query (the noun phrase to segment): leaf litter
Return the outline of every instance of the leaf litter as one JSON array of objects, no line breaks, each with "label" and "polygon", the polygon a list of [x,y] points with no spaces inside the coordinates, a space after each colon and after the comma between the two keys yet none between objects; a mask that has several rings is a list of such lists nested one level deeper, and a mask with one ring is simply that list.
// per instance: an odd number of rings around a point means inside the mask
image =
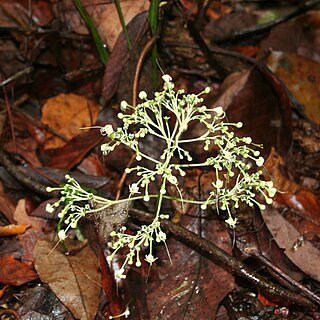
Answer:
[{"label": "leaf litter", "polygon": [[[269,158],[265,170],[265,176],[272,179],[281,191],[273,205],[263,212],[263,221],[270,231],[264,230],[264,236],[257,230],[257,240],[249,236],[244,240],[259,247],[275,263],[281,260],[280,267],[313,289],[318,278],[319,240],[319,167],[318,128],[314,125],[319,123],[317,80],[319,58],[317,36],[319,11],[315,10],[273,28],[262,42],[257,38],[248,43],[235,43],[226,49],[234,48],[237,55],[250,51],[250,56],[264,57],[264,49],[272,47],[273,51],[268,59],[273,73],[265,67],[264,61],[244,64],[225,64],[229,74],[222,85],[215,77],[216,73],[206,61],[206,57],[187,34],[180,12],[175,8],[164,18],[165,30],[171,31],[162,35],[164,47],[159,46],[160,65],[177,77],[188,91],[198,91],[197,85],[209,85],[217,89],[206,101],[207,105],[224,107],[231,121],[241,121],[245,124],[241,134],[252,136],[255,142],[264,144],[263,155]],[[28,169],[19,157],[12,160],[23,165],[22,170],[45,184],[55,185],[63,181],[63,175],[69,171],[79,175],[80,169],[85,184],[96,189],[103,195],[115,195],[120,177],[131,156],[125,149],[120,149],[109,159],[102,159],[97,147],[101,141],[99,130],[80,132],[79,128],[108,122],[116,124],[115,112],[110,112],[111,105],[119,105],[121,99],[131,99],[133,77],[146,32],[146,13],[150,2],[120,2],[124,11],[130,36],[138,46],[129,51],[121,30],[118,20],[113,3],[83,2],[112,53],[105,69],[104,83],[101,75],[89,69],[104,70],[103,66],[97,66],[98,59],[83,22],[71,3],[49,4],[43,1],[32,2],[32,19],[28,19],[28,7],[18,1],[4,3],[11,16],[1,10],[0,19],[8,26],[8,39],[3,39],[0,45],[5,54],[1,56],[0,64],[7,78],[27,66],[26,60],[35,67],[33,75],[19,77],[10,84],[17,97],[31,85],[30,95],[20,108],[29,111],[37,105],[41,107],[32,116],[39,123],[26,121],[14,115],[14,129],[17,146],[13,142],[6,117],[0,117],[5,151],[11,153],[18,151],[19,155],[43,175]],[[0,239],[5,245],[0,247],[0,283],[10,285],[2,287],[0,302],[10,302],[9,293],[12,287],[40,285],[21,292],[19,314],[24,318],[52,317],[52,310],[34,309],[33,303],[40,303],[42,295],[49,295],[53,306],[59,311],[55,319],[94,319],[99,308],[106,316],[120,314],[128,303],[133,319],[208,319],[220,318],[221,310],[225,311],[224,319],[259,316],[263,319],[273,319],[278,311],[274,306],[265,308],[257,303],[250,312],[244,308],[245,302],[237,309],[228,304],[228,299],[240,295],[240,300],[257,302],[257,289],[244,284],[223,268],[172,237],[167,241],[172,264],[164,247],[157,247],[158,259],[151,270],[129,269],[127,282],[117,283],[113,280],[112,267],[105,264],[106,251],[99,247],[99,239],[108,242],[106,233],[110,233],[100,226],[100,236],[93,235],[91,221],[84,221],[82,232],[88,235],[88,240],[100,255],[101,280],[97,255],[87,246],[75,245],[79,248],[67,256],[59,245],[53,252],[56,215],[47,220],[44,209],[48,200],[24,190],[23,198],[15,188],[16,184],[6,182],[1,194]],[[207,8],[203,34],[211,50],[216,36],[226,37],[237,29],[256,24],[259,4],[230,6],[215,4]],[[175,222],[189,229],[234,255],[230,234],[217,215],[203,216],[199,209],[188,207],[180,212],[175,203],[167,203],[168,208],[172,208]],[[51,22],[56,18],[66,29],[39,39],[34,27],[58,27]],[[140,77],[139,88],[153,91],[150,79],[151,65],[149,61]],[[66,78],[76,71],[84,72],[81,83]],[[198,184],[185,180],[185,192],[195,192]],[[267,244],[272,238],[283,251],[273,248],[271,256]],[[156,155],[158,147],[149,140],[145,148]],[[300,310],[290,306],[288,318],[302,314]],[[22,52],[20,45],[28,30],[26,51]],[[199,10],[188,1],[184,1],[185,10]],[[1,233],[13,228],[24,234],[18,235]],[[318,313],[307,311],[306,319],[317,319]],[[196,145],[192,151],[196,158],[202,158],[199,149]],[[101,286],[108,300],[100,303]],[[252,225],[243,230],[245,234],[255,232]],[[127,220],[114,208],[110,215],[120,214],[120,221]],[[139,227],[129,219],[128,226],[133,230]],[[27,204],[30,195],[34,207],[29,210]],[[201,185],[201,192],[205,193],[207,181]],[[9,198],[8,185],[16,197]],[[277,305],[286,305],[287,301],[277,301]],[[290,272],[292,265],[301,269]],[[289,151],[293,142],[294,157]],[[102,95],[107,100],[96,102]],[[11,27],[17,28],[17,32],[10,32]],[[253,263],[252,268],[262,271]],[[12,11],[13,6],[20,10]]]}]

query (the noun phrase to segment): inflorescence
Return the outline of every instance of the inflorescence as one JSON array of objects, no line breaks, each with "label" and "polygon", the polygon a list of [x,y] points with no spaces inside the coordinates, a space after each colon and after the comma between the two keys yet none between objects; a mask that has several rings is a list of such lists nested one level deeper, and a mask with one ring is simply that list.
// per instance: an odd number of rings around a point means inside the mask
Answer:
[{"label": "inflorescence", "polygon": [[[134,235],[126,233],[124,226],[110,233],[113,239],[109,246],[115,251],[107,258],[112,259],[117,251],[127,246],[128,252],[124,264],[116,274],[117,278],[125,278],[125,265],[134,263],[138,268],[141,264],[140,252],[143,247],[149,248],[145,259],[150,265],[157,259],[153,254],[153,241],[166,243],[166,235],[161,228],[160,221],[170,217],[161,213],[163,199],[172,199],[167,193],[169,184],[177,189],[180,196],[178,200],[200,205],[202,209],[213,206],[227,212],[228,218],[224,221],[234,228],[239,220],[233,216],[234,209],[238,209],[240,202],[252,206],[257,205],[261,210],[265,209],[265,204],[270,204],[277,190],[273,185],[272,181],[265,181],[262,176],[262,171],[254,168],[263,166],[264,160],[257,148],[263,147],[253,143],[250,137],[237,137],[233,130],[242,127],[242,123],[228,123],[225,119],[226,115],[222,107],[210,108],[200,105],[203,101],[202,95],[210,92],[209,88],[198,94],[185,94],[183,90],[174,91],[174,85],[169,75],[163,75],[164,84],[163,91],[154,93],[154,99],[148,99],[146,92],[140,92],[139,97],[143,102],[134,108],[124,101],[120,103],[121,111],[118,116],[124,124],[115,130],[109,123],[100,129],[101,134],[109,138],[109,142],[102,145],[100,150],[106,156],[122,143],[134,151],[137,166],[125,169],[127,174],[135,174],[136,180],[129,187],[129,198],[118,200],[110,200],[95,195],[91,192],[84,189],[71,176],[66,176],[68,182],[60,188],[48,188],[48,191],[55,190],[60,190],[62,196],[56,203],[47,205],[47,211],[51,212],[61,205],[65,205],[58,215],[60,219],[58,236],[63,241],[67,236],[67,231],[71,228],[76,228],[79,220],[87,214],[103,210],[111,205],[130,200],[140,199],[147,202],[152,198],[157,198],[157,207],[153,222],[149,225],[143,225],[139,231]],[[215,178],[212,182],[212,189],[205,200],[184,199],[180,190],[181,181],[188,173],[188,168],[203,168],[208,167],[215,172]],[[159,158],[154,158],[141,150],[141,141],[148,135],[152,135],[162,141],[163,149]],[[188,145],[194,143],[202,143],[204,152],[209,154],[204,162],[195,162],[188,150]],[[186,138],[186,133],[191,124],[200,123],[204,130],[199,136]],[[150,186],[156,182],[161,186],[157,194],[152,194]],[[262,195],[263,202],[257,200],[257,194]]]}]

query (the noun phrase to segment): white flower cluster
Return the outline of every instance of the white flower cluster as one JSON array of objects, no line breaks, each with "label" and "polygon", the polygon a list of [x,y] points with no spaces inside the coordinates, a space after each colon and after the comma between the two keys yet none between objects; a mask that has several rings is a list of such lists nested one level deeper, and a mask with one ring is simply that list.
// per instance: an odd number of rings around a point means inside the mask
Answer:
[{"label": "white flower cluster", "polygon": [[[138,199],[148,201],[152,198],[157,198],[157,207],[153,222],[149,225],[144,225],[135,235],[127,234],[123,226],[119,232],[112,232],[113,240],[109,246],[115,251],[108,257],[110,261],[121,248],[128,247],[129,251],[123,265],[116,273],[117,278],[125,278],[125,266],[133,264],[139,267],[141,263],[140,256],[142,247],[146,247],[148,252],[144,260],[152,265],[157,259],[153,253],[153,241],[166,243],[166,235],[161,229],[160,225],[162,202],[164,198],[171,199],[167,194],[168,185],[174,185],[181,196],[178,200],[201,205],[202,210],[211,205],[227,212],[229,217],[225,220],[232,228],[237,224],[237,218],[233,216],[233,209],[237,209],[242,202],[250,206],[256,205],[261,209],[265,209],[265,204],[256,200],[256,196],[259,192],[267,205],[271,203],[276,191],[271,181],[264,181],[261,170],[254,168],[263,166],[264,160],[257,148],[262,146],[253,144],[251,137],[244,137],[240,138],[235,135],[234,129],[242,127],[242,123],[229,123],[225,121],[225,111],[220,107],[212,108],[202,105],[203,99],[201,95],[210,92],[209,88],[198,94],[184,94],[183,90],[174,91],[174,85],[169,75],[163,75],[164,82],[163,91],[154,93],[154,99],[148,99],[146,91],[140,92],[139,98],[143,101],[134,108],[124,101],[120,103],[121,112],[117,116],[122,120],[123,125],[114,130],[110,123],[101,128],[101,134],[109,137],[109,142],[101,146],[102,153],[106,155],[121,144],[125,145],[135,152],[137,165],[126,169],[126,173],[135,175],[136,179],[129,187],[129,198],[114,201],[98,197],[85,190],[72,178],[68,177],[68,183],[61,189],[62,197],[55,205],[48,205],[47,211],[51,211],[62,203],[66,205],[58,215],[67,226],[59,231],[59,239],[65,239],[68,228],[74,228],[82,216],[89,212],[94,212],[99,209],[90,209],[90,205],[80,206],[79,202],[99,203],[102,208],[123,201]],[[183,199],[179,186],[182,178],[188,174],[188,168],[205,168],[211,168],[215,173],[216,178],[212,183],[212,189],[205,200],[194,199],[190,200]],[[164,146],[160,158],[155,158],[143,152],[141,148],[141,141],[148,135],[152,135],[159,140],[159,146]],[[187,146],[193,143],[202,143],[204,152],[212,150],[205,161],[197,163],[192,157]],[[185,139],[185,133],[191,124],[198,123],[204,128],[201,135]],[[150,195],[150,185],[160,183],[159,193]]]}]

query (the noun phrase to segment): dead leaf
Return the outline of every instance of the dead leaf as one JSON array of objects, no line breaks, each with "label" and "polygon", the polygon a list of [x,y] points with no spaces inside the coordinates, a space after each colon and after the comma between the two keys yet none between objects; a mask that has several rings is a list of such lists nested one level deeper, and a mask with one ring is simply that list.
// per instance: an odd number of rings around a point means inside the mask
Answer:
[{"label": "dead leaf", "polygon": [[29,226],[29,225],[22,224],[24,225],[20,225],[10,224],[12,225],[0,226],[0,237],[7,236],[11,236],[19,234],[23,234]]},{"label": "dead leaf", "polygon": [[320,92],[319,88],[320,82],[320,64],[295,53],[278,52],[274,51],[268,56],[267,63],[269,67],[284,83],[301,104],[304,106],[304,112],[308,118],[320,125]]},{"label": "dead leaf", "polygon": [[47,224],[47,220],[41,218],[29,216],[26,211],[26,199],[20,199],[14,212],[14,220],[19,224],[25,224],[31,227],[24,233],[18,236],[20,244],[23,248],[23,255],[21,259],[22,261],[26,261],[30,263],[33,262],[33,251],[34,245],[37,239],[44,236],[44,229]]},{"label": "dead leaf", "polygon": [[30,265],[19,261],[15,260],[13,256],[5,256],[0,258],[0,283],[17,286],[24,284],[37,279],[38,277],[37,273],[34,271]]},{"label": "dead leaf", "polygon": [[61,148],[56,149],[52,152],[45,155],[48,159],[46,161],[46,166],[55,168],[59,168],[69,170],[82,161],[83,159],[89,151],[102,141],[103,137],[101,136],[100,131],[95,129],[96,130],[89,130],[84,134],[78,135],[72,139],[66,144]]},{"label": "dead leaf", "polygon": [[[121,23],[114,2],[103,2],[96,0],[85,0],[81,2],[95,24],[104,42],[108,44],[109,51],[112,51],[116,41],[122,29]],[[70,29],[77,33],[84,34],[89,34],[88,29],[71,1],[63,0],[61,8],[63,8],[65,22],[69,29]],[[121,10],[126,24],[127,24],[138,14],[149,9],[150,2],[146,0],[137,1],[133,0],[127,0],[125,1],[120,1]]]},{"label": "dead leaf", "polygon": [[320,281],[320,266],[319,262],[320,258],[320,251],[307,240],[301,238],[301,233],[296,230],[291,223],[290,223],[275,209],[269,207],[262,212],[264,220],[274,239],[281,248],[285,249],[285,253],[291,261],[307,274],[318,281]]},{"label": "dead leaf", "polygon": [[43,284],[32,287],[28,287],[21,291],[18,295],[19,303],[19,307],[17,311],[22,319],[37,320],[47,320],[51,319],[60,320],[75,320],[71,313],[62,303],[55,295],[48,286]]},{"label": "dead leaf", "polygon": [[4,190],[4,189],[2,184],[0,180],[0,212],[2,212],[9,222],[12,223],[14,222],[13,216],[15,208],[11,200],[8,196]]},{"label": "dead leaf", "polygon": [[270,50],[286,52],[293,52],[315,61],[320,62],[320,44],[319,40],[320,20],[320,14],[318,10],[313,10],[297,18],[280,24],[272,29],[268,37],[261,42],[261,57],[265,56],[265,52]]},{"label": "dead leaf", "polygon": [[[118,88],[119,81],[123,68],[130,56],[130,49],[129,49],[123,31],[119,36],[106,66],[103,82],[103,86],[102,93],[104,98],[109,101],[116,92]],[[147,17],[147,13],[141,13],[132,19],[132,20],[128,25],[128,33],[130,38],[132,42],[132,47],[134,51],[148,29]]]},{"label": "dead leaf", "polygon": [[[85,97],[73,94],[66,94],[62,93],[57,96],[48,99],[42,109],[42,115],[41,122],[57,132],[58,133],[68,139],[72,139],[82,133],[80,128],[92,126],[96,121],[99,111],[99,105]],[[52,148],[59,148],[64,146],[66,142],[50,133],[46,132],[46,140],[43,146],[45,150]]]},{"label": "dead leaf", "polygon": [[[53,250],[55,243],[44,240],[38,240],[35,246],[34,251],[35,267],[41,280],[49,285],[51,289],[56,295],[73,314],[77,318],[83,320],[90,320],[94,318],[98,309],[99,301],[100,285],[99,260],[88,245],[75,256],[69,255],[65,255],[58,247]],[[65,243],[68,247],[68,242]]]},{"label": "dead leaf", "polygon": [[13,216],[15,221],[19,224],[26,225],[30,226],[31,229],[38,232],[42,231],[46,224],[46,220],[40,218],[34,217],[29,216],[26,211],[26,199],[20,199],[14,212]]},{"label": "dead leaf", "polygon": [[[161,263],[152,267],[151,272],[147,286],[147,296],[148,308],[151,319],[159,318],[164,319],[214,319],[219,305],[221,301],[234,287],[234,279],[232,275],[222,267],[215,264],[194,250],[171,238],[167,242],[170,255],[172,260],[171,264],[166,251],[163,247],[158,250],[157,255]],[[227,252],[231,253],[231,244],[229,236],[224,224],[217,221],[188,217],[184,215],[182,219],[182,224],[192,231],[198,233],[201,229],[201,235]]]}]

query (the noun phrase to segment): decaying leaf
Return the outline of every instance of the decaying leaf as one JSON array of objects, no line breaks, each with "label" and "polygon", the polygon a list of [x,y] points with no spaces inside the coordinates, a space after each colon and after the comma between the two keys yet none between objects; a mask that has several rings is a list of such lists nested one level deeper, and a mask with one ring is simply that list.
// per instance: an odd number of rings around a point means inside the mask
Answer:
[{"label": "decaying leaf", "polygon": [[[83,0],[82,3],[88,13],[95,24],[103,41],[107,44],[110,51],[112,51],[119,34],[122,30],[122,28],[118,13],[114,2],[107,1],[103,2],[95,0]],[[74,32],[82,34],[89,34],[88,30],[85,24],[72,2],[65,0],[62,3],[65,22],[68,26]],[[126,25],[130,22],[133,17],[142,12],[148,10],[150,3],[146,0],[139,1],[131,0],[126,1],[119,1]]]},{"label": "decaying leaf", "polygon": [[[53,250],[55,243],[45,240],[39,240],[36,244],[34,250],[35,267],[41,280],[49,285],[51,289],[56,295],[73,314],[77,319],[88,320],[94,319],[99,303],[100,281],[100,274],[98,269],[99,263],[98,259],[88,245],[76,255],[66,255],[61,251],[59,246]],[[68,247],[68,242],[65,243]]]},{"label": "decaying leaf", "polygon": [[11,225],[1,226],[0,227],[0,237],[3,236],[10,236],[24,233],[28,227],[28,225],[24,224],[20,225],[10,224]]},{"label": "decaying leaf", "polygon": [[5,256],[0,258],[0,283],[10,285],[19,286],[23,284],[37,279],[38,277],[37,273],[33,269],[30,265],[17,260],[12,256]]},{"label": "decaying leaf", "polygon": [[48,222],[46,220],[41,218],[29,216],[26,211],[26,199],[20,199],[16,208],[14,212],[14,220],[19,224],[23,224],[31,226],[26,232],[18,236],[19,242],[23,248],[23,252],[22,261],[33,262],[33,256],[32,252],[33,252],[34,245],[37,239],[44,236],[44,228]]},{"label": "decaying leaf", "polygon": [[320,79],[320,65],[316,62],[294,53],[277,52],[275,51],[269,55],[267,62],[272,71],[280,78],[293,94],[304,107],[304,112],[308,118],[314,121],[315,123],[320,124],[320,93],[319,89]]},{"label": "decaying leaf", "polygon": [[[96,121],[99,111],[99,105],[85,97],[74,94],[68,94],[60,93],[58,96],[48,99],[42,109],[42,115],[41,122],[49,127],[61,135],[70,140],[81,133],[80,128],[92,126]],[[46,132],[46,141],[44,145],[45,150],[52,148],[60,148],[67,143],[60,138],[55,136],[52,133]]]},{"label": "decaying leaf", "polygon": [[312,245],[310,241],[304,239],[303,235],[295,229],[291,223],[287,220],[275,209],[269,207],[262,213],[265,223],[272,234],[274,239],[280,247],[284,249],[285,254],[302,270],[311,277],[319,281],[320,281],[320,266],[319,262],[320,258],[320,251]]}]

